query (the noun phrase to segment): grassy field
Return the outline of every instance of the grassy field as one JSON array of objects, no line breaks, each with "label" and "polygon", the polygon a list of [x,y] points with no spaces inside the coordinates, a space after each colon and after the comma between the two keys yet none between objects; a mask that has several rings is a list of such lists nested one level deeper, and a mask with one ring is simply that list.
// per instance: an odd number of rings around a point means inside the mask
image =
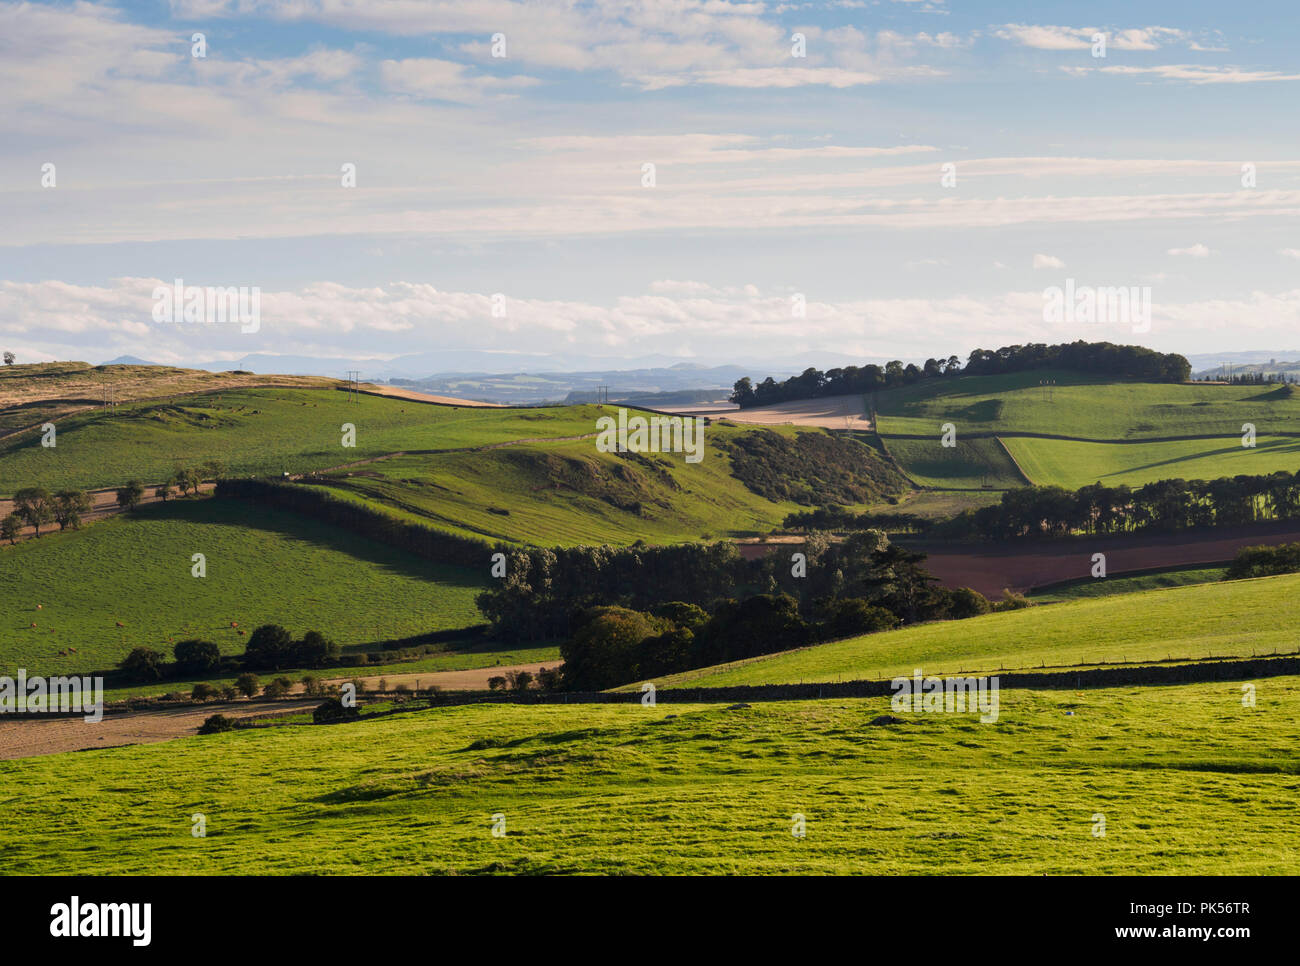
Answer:
[{"label": "grassy field", "polygon": [[[341,391],[318,389],[237,390],[209,396],[178,397],[175,403],[139,403],[70,417],[58,424],[57,446],[45,449],[35,434],[0,442],[0,494],[8,495],[21,486],[38,484],[54,490],[67,486],[94,488],[119,485],[132,478],[159,483],[180,466],[196,466],[213,459],[224,461],[229,475],[275,475],[313,471],[396,451],[471,447],[522,439],[580,435],[595,432],[595,422],[603,410],[598,405],[536,409],[501,409],[439,406],[362,394],[351,398]],[[347,422],[356,426],[355,447],[343,448],[341,426]]]},{"label": "grassy field", "polygon": [[932,675],[1091,664],[1267,654],[1300,650],[1292,627],[1300,617],[1300,574],[1164,589],[1056,604],[950,622],[938,622],[854,638],[710,669],[690,671],[656,680],[656,685],[693,687],[860,680],[909,674],[917,667]]},{"label": "grassy field", "polygon": [[[1243,708],[1238,683],[1077,692],[1003,691],[998,722],[982,725],[974,715],[904,713],[901,726],[872,726],[872,718],[890,712],[888,699],[758,704],[732,710],[719,705],[475,706],[420,712],[336,727],[291,726],[1,763],[0,842],[11,874],[687,873],[1046,874],[1296,874],[1300,864],[1294,845],[1300,824],[1293,802],[1300,785],[1296,707],[1300,680],[1283,678],[1258,682],[1258,707]],[[206,838],[190,836],[194,813],[206,816]],[[791,835],[795,812],[806,817],[806,837]],[[1095,812],[1106,817],[1105,838],[1093,837]],[[492,836],[493,815],[504,815],[506,836]]]},{"label": "grassy field", "polygon": [[[686,463],[680,454],[645,454],[636,458],[597,452],[593,440],[522,445],[482,452],[400,457],[368,465],[363,471],[335,475],[324,490],[380,506],[387,512],[464,535],[549,546],[609,543],[627,546],[640,538],[653,543],[752,535],[772,529],[789,513],[804,508],[792,502],[774,502],[754,493],[731,474],[730,457],[716,444],[745,430],[714,426],[707,431],[705,455],[700,463]],[[778,427],[775,432],[791,436],[796,430]]]},{"label": "grassy field", "polygon": [[942,447],[939,434],[928,440],[885,439],[889,453],[913,481],[922,486],[963,489],[1006,489],[1025,485],[1024,480],[995,438],[962,439],[959,435],[953,448]]},{"label": "grassy field", "polygon": [[[1183,435],[1240,436],[1242,423],[1252,422],[1260,436],[1283,430],[1300,431],[1300,393],[1285,399],[1275,387],[1113,382],[1102,377],[1064,371],[1038,370],[997,376],[973,376],[929,381],[877,394],[878,430],[885,436],[902,433],[939,436],[941,423],[954,422],[959,433],[983,432],[998,433],[1031,432],[1094,439],[1123,439]],[[1046,378],[1057,381],[1049,399],[1038,384]]]},{"label": "grassy field", "polygon": [[1056,484],[1071,489],[1098,482],[1136,486],[1162,479],[1210,480],[1238,475],[1266,475],[1279,470],[1294,472],[1300,469],[1300,438],[1260,437],[1255,448],[1242,447],[1240,437],[1224,440],[1205,440],[1112,444],[1025,438],[1007,438],[1003,441],[1027,475],[1038,485]]},{"label": "grassy field", "polygon": [[[194,499],[153,505],[88,526],[80,532],[55,533],[0,549],[0,598],[7,602],[0,624],[0,675],[24,667],[31,673],[83,672],[111,667],[135,646],[144,645],[170,653],[171,641],[193,636],[213,640],[227,653],[241,653],[247,639],[230,626],[233,620],[246,633],[263,622],[281,623],[297,634],[316,628],[345,646],[470,625],[482,621],[473,599],[486,583],[487,561],[481,573],[441,565],[293,514],[261,508],[241,501]],[[207,577],[191,576],[191,556],[205,554]],[[76,654],[57,656],[68,645],[77,647]]]},{"label": "grassy field", "polygon": [[1103,597],[1142,591],[1217,582],[1221,580],[1225,572],[1225,567],[1209,567],[1191,566],[1123,577],[1119,576],[1098,579],[1090,577],[1042,588],[1027,595],[1037,603],[1046,603],[1085,598]]},{"label": "grassy field", "polygon": [[89,406],[100,406],[109,395],[119,403],[168,394],[229,390],[257,385],[274,385],[308,387],[328,387],[340,384],[340,380],[309,376],[260,375],[249,372],[212,372],[163,366],[121,365],[92,366],[76,361],[13,365],[0,368],[0,435],[37,424],[64,413]]}]

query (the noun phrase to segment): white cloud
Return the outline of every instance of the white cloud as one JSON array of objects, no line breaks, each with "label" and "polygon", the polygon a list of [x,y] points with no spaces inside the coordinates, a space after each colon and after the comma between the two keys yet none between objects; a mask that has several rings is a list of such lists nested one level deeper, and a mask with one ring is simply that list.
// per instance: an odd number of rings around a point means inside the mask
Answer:
[{"label": "white cloud", "polygon": [[1034,269],[1063,269],[1065,265],[1064,261],[1054,256],[1043,254],[1034,254],[1032,264]]},{"label": "white cloud", "polygon": [[1093,27],[1073,27],[1046,25],[1006,24],[993,30],[993,35],[1026,47],[1047,50],[1084,50],[1092,48],[1094,34],[1105,34],[1108,49],[1133,51],[1153,51],[1166,44],[1185,39],[1188,35],[1184,31],[1174,28],[1155,26],[1115,30]]},{"label": "white cloud", "polygon": [[1142,67],[1121,65],[1098,67],[1062,66],[1062,70],[1077,76],[1093,73],[1140,76],[1147,75],[1169,80],[1182,81],[1197,85],[1212,84],[1237,84],[1300,80],[1300,74],[1265,70],[1245,70],[1235,67],[1179,64]]},{"label": "white cloud", "polygon": [[504,77],[472,72],[464,65],[455,62],[430,58],[414,58],[401,60],[385,60],[380,65],[381,80],[387,89],[396,93],[457,102],[478,103],[491,96],[509,95],[541,83],[538,79],[520,75]]},{"label": "white cloud", "polygon": [[[367,288],[317,282],[294,290],[262,292],[262,329],[255,335],[241,335],[236,327],[190,324],[156,325],[150,320],[152,288],[170,281],[119,277],[102,286],[83,286],[57,281],[0,284],[0,336],[22,358],[103,358],[126,352],[162,362],[190,362],[264,352],[318,355],[354,355],[360,349],[368,359],[439,349],[469,348],[543,353],[575,349],[589,355],[663,352],[684,357],[788,356],[792,352],[818,350],[861,354],[865,359],[895,354],[921,356],[1027,342],[1133,338],[1129,329],[1099,325],[1053,326],[1042,323],[1042,291],[1010,291],[980,296],[808,300],[806,317],[792,322],[788,290],[691,282],[657,284],[658,291],[620,296],[607,303],[510,297],[507,318],[493,318],[489,293],[446,291],[421,282],[399,282]],[[1186,302],[1154,301],[1152,337],[1175,339],[1180,347],[1221,334],[1225,319],[1259,343],[1288,339],[1300,324],[1300,289]]]},{"label": "white cloud", "polygon": [[1291,248],[1279,249],[1277,254],[1290,258],[1300,260],[1300,249]]},{"label": "white cloud", "polygon": [[1182,248],[1171,248],[1167,250],[1167,254],[1173,256],[1187,256],[1200,259],[1208,257],[1212,252],[1205,244],[1198,243],[1191,246]]}]

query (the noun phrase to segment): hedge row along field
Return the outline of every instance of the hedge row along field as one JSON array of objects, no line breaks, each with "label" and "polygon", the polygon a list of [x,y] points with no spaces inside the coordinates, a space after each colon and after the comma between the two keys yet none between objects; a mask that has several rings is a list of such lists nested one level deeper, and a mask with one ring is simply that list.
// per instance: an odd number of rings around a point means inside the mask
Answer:
[{"label": "hedge row along field", "polygon": [[928,674],[995,673],[1001,669],[1033,670],[1042,667],[1154,661],[1295,652],[1299,649],[1293,629],[1300,616],[1300,574],[1163,589],[1056,604],[972,618],[956,623],[934,623],[864,636],[659,679],[657,686],[702,687],[872,679],[907,674],[919,666]]}]

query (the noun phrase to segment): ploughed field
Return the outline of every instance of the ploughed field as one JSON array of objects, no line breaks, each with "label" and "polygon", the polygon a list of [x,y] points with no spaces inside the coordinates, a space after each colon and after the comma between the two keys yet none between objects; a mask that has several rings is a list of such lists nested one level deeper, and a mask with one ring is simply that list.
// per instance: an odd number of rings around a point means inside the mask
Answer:
[{"label": "ploughed field", "polygon": [[[11,873],[160,874],[536,873],[1191,874],[1296,874],[1300,865],[1294,845],[1300,822],[1294,803],[1300,783],[1299,679],[1258,681],[1256,708],[1243,707],[1238,682],[1077,692],[1001,691],[998,721],[982,724],[977,713],[894,712],[888,698],[717,705],[481,705],[422,711],[345,725],[274,727],[132,747],[0,762],[4,786],[24,791],[0,797],[0,845]],[[207,837],[191,837],[191,815],[206,816]],[[793,836],[796,812],[804,818],[805,837]],[[1105,837],[1094,836],[1098,814],[1105,816]],[[886,714],[903,723],[872,724]]]}]

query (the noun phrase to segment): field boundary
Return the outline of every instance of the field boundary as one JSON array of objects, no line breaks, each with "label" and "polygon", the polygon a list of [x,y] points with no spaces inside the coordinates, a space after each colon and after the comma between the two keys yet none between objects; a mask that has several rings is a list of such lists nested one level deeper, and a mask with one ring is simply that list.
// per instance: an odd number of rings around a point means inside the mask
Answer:
[{"label": "field boundary", "polygon": [[[981,676],[998,678],[1001,689],[1061,690],[1134,686],[1168,686],[1300,674],[1300,657],[1290,656],[1155,666],[1096,668],[1056,672],[1002,672],[980,675],[945,675],[949,677]],[[792,684],[746,685],[694,688],[661,688],[654,691],[657,703],[726,703],[892,696],[892,679]],[[432,696],[431,707],[486,703],[550,704],[555,703],[639,703],[643,695],[638,691],[607,691],[599,692],[446,692]]]}]

